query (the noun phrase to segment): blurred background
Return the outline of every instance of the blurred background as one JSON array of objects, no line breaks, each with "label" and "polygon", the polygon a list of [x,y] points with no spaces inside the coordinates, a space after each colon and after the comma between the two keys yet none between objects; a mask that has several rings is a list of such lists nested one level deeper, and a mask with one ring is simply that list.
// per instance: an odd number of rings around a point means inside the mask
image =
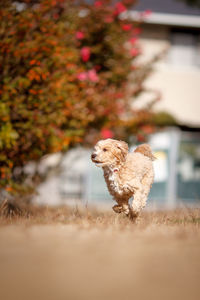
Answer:
[{"label": "blurred background", "polygon": [[0,107],[1,126],[0,133],[1,199],[8,197],[23,197],[34,203],[48,205],[72,204],[77,203],[100,205],[110,205],[112,201],[105,184],[102,170],[93,165],[90,159],[92,148],[97,140],[105,138],[125,139],[129,144],[131,152],[138,143],[149,142],[157,158],[154,163],[155,171],[155,181],[149,197],[149,208],[172,208],[182,205],[187,206],[200,204],[200,102],[199,95],[200,73],[200,1],[171,0],[161,1],[156,0],[122,1],[66,1],[62,0],[34,1],[23,1],[5,1],[1,5],[1,50],[0,59],[1,73],[0,94],[1,98]]}]

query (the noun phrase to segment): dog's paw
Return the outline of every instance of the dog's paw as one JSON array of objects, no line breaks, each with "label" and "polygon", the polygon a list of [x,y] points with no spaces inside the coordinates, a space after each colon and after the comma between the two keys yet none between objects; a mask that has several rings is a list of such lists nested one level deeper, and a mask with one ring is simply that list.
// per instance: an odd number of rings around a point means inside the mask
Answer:
[{"label": "dog's paw", "polygon": [[128,216],[130,220],[135,221],[138,219],[139,213],[134,211],[130,208],[129,213],[127,216]]},{"label": "dog's paw", "polygon": [[123,213],[128,216],[130,212],[130,208],[129,205],[123,205],[123,206],[122,210],[123,208]]},{"label": "dog's paw", "polygon": [[122,206],[118,205],[114,205],[112,208],[115,213],[122,213],[123,211],[123,210]]}]

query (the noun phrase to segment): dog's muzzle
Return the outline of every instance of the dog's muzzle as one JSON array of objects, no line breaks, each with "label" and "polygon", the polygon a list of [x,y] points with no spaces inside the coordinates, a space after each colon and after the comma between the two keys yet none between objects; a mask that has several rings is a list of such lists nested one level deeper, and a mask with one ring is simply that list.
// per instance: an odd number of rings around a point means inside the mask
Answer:
[{"label": "dog's muzzle", "polygon": [[102,162],[97,160],[97,158],[96,160],[97,154],[93,153],[91,156],[91,160],[96,164],[101,164]]},{"label": "dog's muzzle", "polygon": [[92,160],[94,160],[97,155],[96,154],[92,154],[91,157]]}]

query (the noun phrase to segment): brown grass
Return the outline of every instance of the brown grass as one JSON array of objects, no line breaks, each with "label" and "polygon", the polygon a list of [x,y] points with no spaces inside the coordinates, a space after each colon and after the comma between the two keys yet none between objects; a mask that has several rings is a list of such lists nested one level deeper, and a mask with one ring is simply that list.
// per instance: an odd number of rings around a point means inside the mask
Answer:
[{"label": "brown grass", "polygon": [[187,209],[168,211],[144,212],[135,224],[125,217],[117,215],[110,211],[79,207],[74,208],[60,207],[56,208],[38,207],[30,207],[20,212],[20,217],[15,214],[6,217],[0,210],[0,287],[2,300],[13,299],[27,300],[38,299],[74,300],[133,299],[199,299],[200,293],[199,283],[200,269],[200,209]]}]

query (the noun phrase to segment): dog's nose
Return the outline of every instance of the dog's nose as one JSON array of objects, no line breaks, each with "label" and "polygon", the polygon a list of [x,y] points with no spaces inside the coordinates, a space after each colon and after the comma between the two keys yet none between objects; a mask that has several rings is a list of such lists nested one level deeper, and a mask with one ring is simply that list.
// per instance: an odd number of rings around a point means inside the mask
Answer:
[{"label": "dog's nose", "polygon": [[91,156],[92,160],[93,158],[94,160],[97,155],[96,154],[92,154]]}]

